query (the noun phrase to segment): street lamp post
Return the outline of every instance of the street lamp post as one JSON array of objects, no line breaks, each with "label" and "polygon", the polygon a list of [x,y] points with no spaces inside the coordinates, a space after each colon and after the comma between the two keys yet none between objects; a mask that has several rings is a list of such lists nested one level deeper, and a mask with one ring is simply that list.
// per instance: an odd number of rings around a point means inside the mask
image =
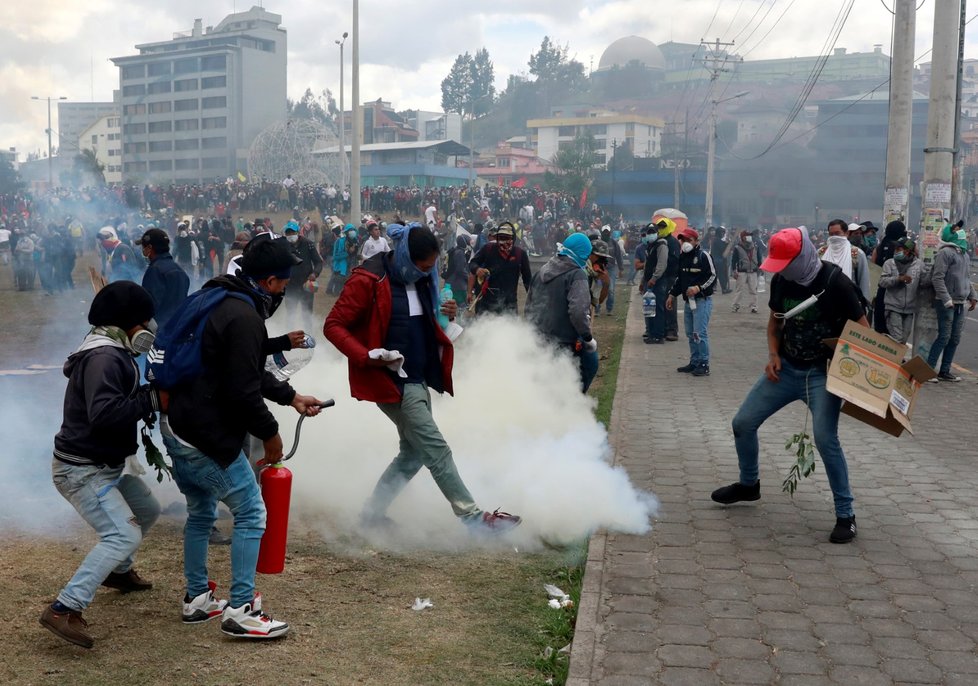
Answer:
[{"label": "street lamp post", "polygon": [[348,219],[356,225],[361,221],[361,162],[360,155],[362,128],[361,108],[360,104],[359,61],[359,0],[352,0],[352,79],[351,88],[353,120],[351,130],[352,135],[351,154],[351,217]]},{"label": "street lamp post", "polygon": [[708,228],[713,225],[714,178],[715,166],[715,146],[718,106],[722,103],[748,95],[750,91],[744,91],[726,98],[712,101],[712,109],[709,121],[707,172],[704,228]]},{"label": "street lamp post", "polygon": [[63,96],[49,96],[43,97],[35,96],[31,96],[32,100],[47,100],[47,114],[48,122],[46,131],[48,140],[48,174],[49,188],[53,188],[53,161],[52,157],[53,153],[52,136],[51,105],[51,100],[66,100],[67,98]]},{"label": "street lamp post", "polygon": [[339,146],[341,166],[341,186],[346,187],[346,175],[347,161],[345,149],[344,95],[344,43],[348,36],[348,32],[344,32],[341,39],[335,41],[340,50],[340,92],[339,115]]}]

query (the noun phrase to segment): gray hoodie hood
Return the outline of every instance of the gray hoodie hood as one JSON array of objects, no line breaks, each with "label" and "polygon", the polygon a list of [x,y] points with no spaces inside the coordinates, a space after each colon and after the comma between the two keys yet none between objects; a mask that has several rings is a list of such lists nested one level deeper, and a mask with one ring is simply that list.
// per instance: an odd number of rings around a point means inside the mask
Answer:
[{"label": "gray hoodie hood", "polygon": [[559,255],[552,258],[542,266],[539,273],[539,277],[542,283],[548,283],[572,270],[579,270],[581,269],[570,257]]}]

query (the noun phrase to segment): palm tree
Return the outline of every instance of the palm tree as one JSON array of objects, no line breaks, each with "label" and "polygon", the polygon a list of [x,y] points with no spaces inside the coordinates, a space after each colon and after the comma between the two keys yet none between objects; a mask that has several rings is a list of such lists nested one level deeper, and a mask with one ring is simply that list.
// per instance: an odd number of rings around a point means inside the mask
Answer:
[{"label": "palm tree", "polygon": [[75,166],[77,170],[83,174],[91,174],[94,178],[97,184],[104,185],[106,181],[104,175],[105,165],[98,160],[96,152],[88,147],[80,150],[75,159]]}]

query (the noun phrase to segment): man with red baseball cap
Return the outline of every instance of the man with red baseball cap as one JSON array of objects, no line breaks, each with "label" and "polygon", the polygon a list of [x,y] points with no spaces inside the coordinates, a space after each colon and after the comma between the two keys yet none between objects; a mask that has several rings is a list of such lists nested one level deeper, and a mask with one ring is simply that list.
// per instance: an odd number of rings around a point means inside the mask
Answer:
[{"label": "man with red baseball cap", "polygon": [[856,287],[837,265],[822,261],[804,229],[788,228],[776,232],[769,242],[769,252],[760,269],[774,274],[770,287],[770,315],[767,330],[769,360],[764,372],[747,395],[732,422],[740,473],[740,481],[713,491],[711,499],[722,504],[760,500],[757,430],[768,418],[787,405],[797,400],[805,402],[812,413],[814,440],[824,465],[833,495],[837,522],[829,538],[832,543],[848,543],[857,536],[846,460],[838,437],[838,424],[842,400],[826,391],[827,367],[833,351],[822,342],[827,338],[838,337],[849,320],[869,326]]}]

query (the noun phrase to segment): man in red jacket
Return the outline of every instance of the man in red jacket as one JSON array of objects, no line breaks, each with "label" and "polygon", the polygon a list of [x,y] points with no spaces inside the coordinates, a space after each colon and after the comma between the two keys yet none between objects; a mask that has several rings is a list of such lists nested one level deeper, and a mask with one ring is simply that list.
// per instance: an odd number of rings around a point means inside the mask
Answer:
[{"label": "man in red jacket", "polygon": [[359,400],[374,402],[398,428],[400,452],[381,477],[363,511],[363,522],[369,526],[390,526],[394,524],[385,514],[392,501],[422,466],[427,467],[458,518],[468,525],[490,531],[503,531],[519,525],[521,518],[501,511],[490,512],[479,509],[459,475],[450,449],[434,421],[431,411],[430,389],[453,394],[451,374],[453,359],[452,343],[435,320],[439,310],[453,320],[458,308],[453,300],[440,305],[436,265],[440,246],[431,230],[417,224],[388,226],[388,233],[395,245],[391,252],[375,255],[353,270],[324,324],[324,336],[348,357],[351,394]]}]

